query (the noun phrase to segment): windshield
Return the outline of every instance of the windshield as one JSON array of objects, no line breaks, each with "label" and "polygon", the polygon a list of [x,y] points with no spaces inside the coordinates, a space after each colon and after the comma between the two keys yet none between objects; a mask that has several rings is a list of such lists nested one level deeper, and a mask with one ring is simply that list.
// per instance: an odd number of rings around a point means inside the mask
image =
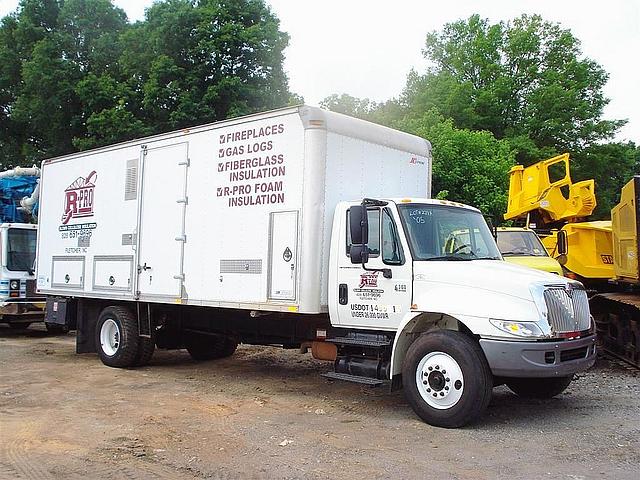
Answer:
[{"label": "windshield", "polygon": [[29,272],[33,271],[36,252],[36,230],[28,229],[17,229],[13,228],[8,230],[7,261],[7,269],[13,271],[25,271]]},{"label": "windshield", "polygon": [[532,231],[500,231],[499,229],[497,239],[498,247],[503,256],[549,256],[537,235]]},{"label": "windshield", "polygon": [[462,208],[448,206],[425,204],[406,204],[399,206],[400,215],[408,237],[412,253],[415,260],[456,260],[501,259],[498,249],[483,216],[478,212]]}]

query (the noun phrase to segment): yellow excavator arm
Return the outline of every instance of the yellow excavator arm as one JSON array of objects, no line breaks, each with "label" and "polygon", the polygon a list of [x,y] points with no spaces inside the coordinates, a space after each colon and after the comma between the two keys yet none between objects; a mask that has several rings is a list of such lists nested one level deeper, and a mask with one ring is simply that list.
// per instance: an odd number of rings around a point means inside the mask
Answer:
[{"label": "yellow excavator arm", "polygon": [[[536,212],[543,224],[538,227],[555,224],[559,222],[572,222],[584,217],[590,216],[597,204],[594,189],[594,179],[573,183],[570,176],[569,163],[569,153],[561,155],[542,161],[528,167],[517,165],[510,170],[510,182],[507,213],[503,216],[507,220],[526,217],[529,213]],[[552,181],[549,169],[557,165],[553,172],[562,172],[563,167],[564,176],[558,180]]]}]

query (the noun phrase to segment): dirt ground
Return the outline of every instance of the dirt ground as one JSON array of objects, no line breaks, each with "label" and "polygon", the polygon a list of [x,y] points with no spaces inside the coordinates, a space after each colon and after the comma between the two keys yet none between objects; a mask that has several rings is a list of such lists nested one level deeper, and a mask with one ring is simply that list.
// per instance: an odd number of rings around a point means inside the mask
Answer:
[{"label": "dirt ground", "polygon": [[449,430],[432,427],[418,420],[400,393],[329,381],[318,375],[330,366],[293,351],[261,347],[242,347],[229,359],[196,363],[183,351],[157,351],[150,366],[132,371],[104,367],[96,355],[75,355],[73,334],[51,338],[38,325],[19,332],[0,325],[0,479],[180,479],[197,478],[226,479],[315,479],[436,478],[441,479],[636,478],[640,469],[640,372],[603,360],[591,371],[580,376],[561,397],[546,401],[521,400],[503,387],[497,388],[487,414],[481,422],[465,429]]}]

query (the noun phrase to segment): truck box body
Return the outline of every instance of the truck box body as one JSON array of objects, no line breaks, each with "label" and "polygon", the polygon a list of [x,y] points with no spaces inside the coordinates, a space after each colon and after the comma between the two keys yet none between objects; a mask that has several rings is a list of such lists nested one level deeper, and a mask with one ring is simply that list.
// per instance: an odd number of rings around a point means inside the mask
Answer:
[{"label": "truck box body", "polygon": [[39,291],[47,295],[100,298],[260,310],[308,313],[327,313],[327,285],[331,228],[334,209],[339,201],[374,196],[430,197],[431,171],[430,144],[424,139],[342,115],[304,106],[283,109],[179,131],[50,160],[43,162],[37,283]]}]

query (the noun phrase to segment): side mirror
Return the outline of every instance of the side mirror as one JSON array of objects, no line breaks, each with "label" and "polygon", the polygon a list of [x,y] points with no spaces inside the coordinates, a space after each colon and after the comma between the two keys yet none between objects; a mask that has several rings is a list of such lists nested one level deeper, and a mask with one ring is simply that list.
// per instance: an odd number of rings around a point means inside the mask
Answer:
[{"label": "side mirror", "polygon": [[497,241],[497,225],[493,223],[493,218],[485,214],[484,218],[486,223],[489,228],[494,239],[495,240]]},{"label": "side mirror", "polygon": [[364,264],[368,262],[369,254],[369,250],[367,245],[357,244],[353,244],[350,248],[350,253],[349,251],[350,259],[352,264]]},{"label": "side mirror", "polygon": [[350,231],[352,244],[357,245],[364,245],[368,243],[368,219],[366,207],[362,205],[357,205],[350,207]]},{"label": "side mirror", "polygon": [[559,230],[557,234],[557,247],[556,252],[557,250],[558,255],[567,255],[568,251],[568,241],[567,232],[563,230]]}]

